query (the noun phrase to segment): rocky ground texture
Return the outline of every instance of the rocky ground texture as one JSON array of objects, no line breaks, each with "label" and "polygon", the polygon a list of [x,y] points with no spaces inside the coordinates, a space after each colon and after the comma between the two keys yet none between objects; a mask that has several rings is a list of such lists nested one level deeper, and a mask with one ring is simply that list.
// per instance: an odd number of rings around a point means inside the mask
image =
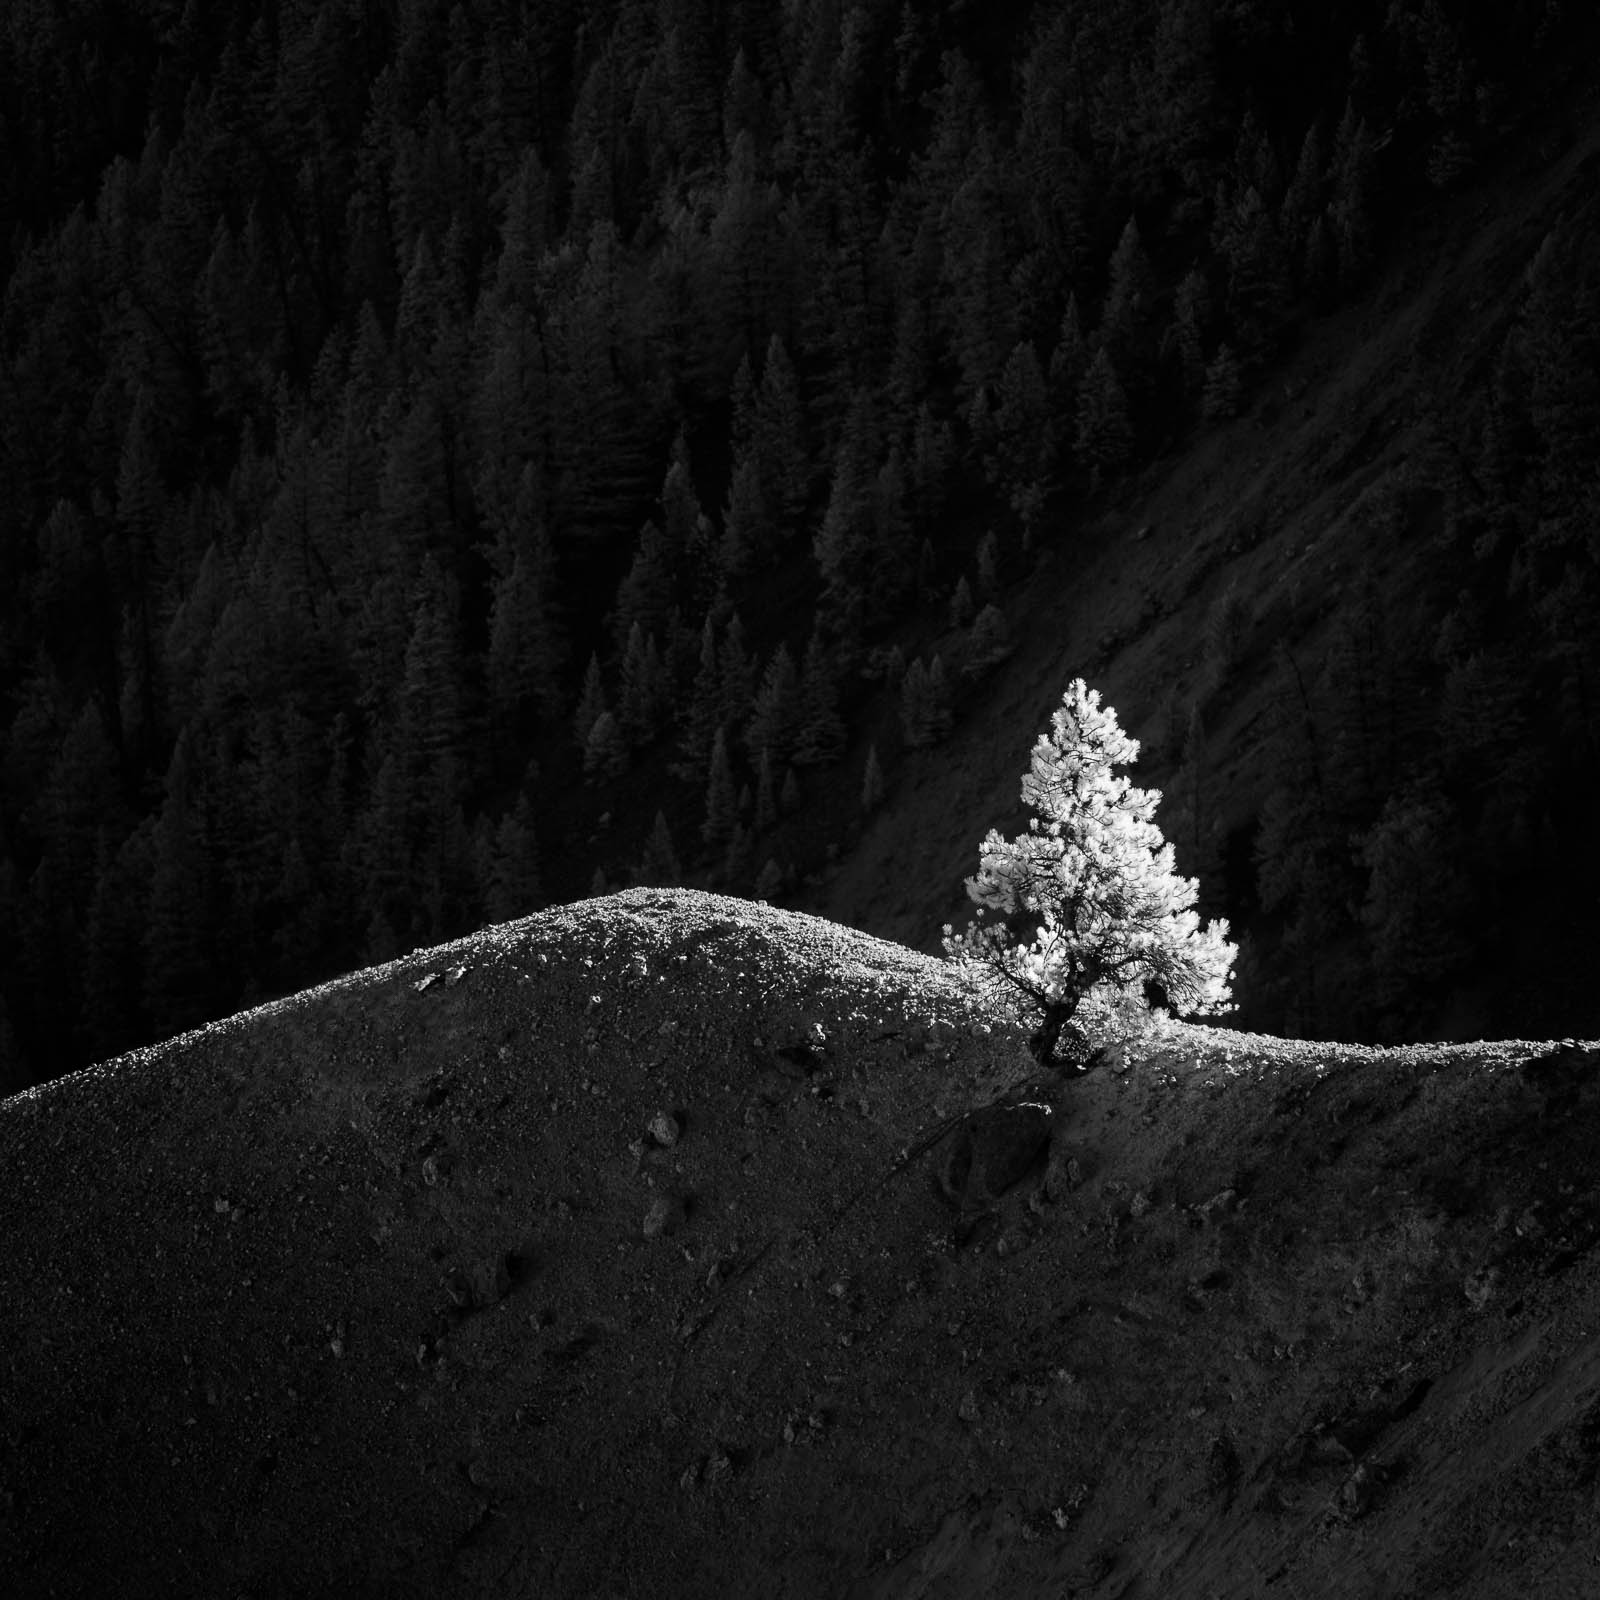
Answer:
[{"label": "rocky ground texture", "polygon": [[1079,1075],[1039,1081],[1017,1028],[940,961],[818,919],[689,891],[636,891],[563,908],[325,986],[0,1104],[0,1586],[8,1595],[782,1596],[1533,1596],[1600,1592],[1600,1047],[1568,1041],[1370,1050],[1175,1026]]}]

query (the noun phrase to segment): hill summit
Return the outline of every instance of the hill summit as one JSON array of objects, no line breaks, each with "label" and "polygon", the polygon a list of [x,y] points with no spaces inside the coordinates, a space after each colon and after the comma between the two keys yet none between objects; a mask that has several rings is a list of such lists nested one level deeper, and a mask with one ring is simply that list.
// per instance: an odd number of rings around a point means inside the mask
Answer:
[{"label": "hill summit", "polygon": [[952,965],[810,916],[696,892],[640,890],[563,907],[365,971],[1,1103],[0,1569],[8,1594],[867,1596],[1571,1593],[1593,1582],[1599,1303],[1595,1046],[1512,1043],[1374,1050],[1171,1025],[1077,1076],[1039,1080],[1014,1020],[995,1014]]}]

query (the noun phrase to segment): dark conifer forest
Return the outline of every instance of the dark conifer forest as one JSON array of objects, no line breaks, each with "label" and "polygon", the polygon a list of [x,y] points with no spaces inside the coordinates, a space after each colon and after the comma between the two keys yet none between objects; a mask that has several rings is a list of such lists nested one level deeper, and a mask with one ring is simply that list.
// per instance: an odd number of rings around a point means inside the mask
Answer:
[{"label": "dark conifer forest", "polygon": [[[1006,596],[1118,484],[1240,406],[1310,323],[1362,299],[1416,204],[1463,188],[1594,53],[1590,7],[1553,0],[943,0],[223,0],[8,0],[0,24],[0,1089],[15,1089],[339,972],[608,886],[680,882],[775,898],[791,893],[909,756],[948,737],[968,685],[1011,649]],[[1452,988],[1479,987],[1502,1033],[1594,1032],[1600,752],[1600,181],[1538,248],[1467,405],[1451,407],[1392,516],[1429,537],[1449,578],[1427,627],[1398,626],[1379,594],[1353,610],[1330,660],[1284,675],[1266,803],[1240,860],[1203,878],[1209,911],[1229,913],[1251,942],[1244,1018],[1258,1026],[1373,1039],[1426,1030]],[[960,652],[907,650],[919,618]]]}]

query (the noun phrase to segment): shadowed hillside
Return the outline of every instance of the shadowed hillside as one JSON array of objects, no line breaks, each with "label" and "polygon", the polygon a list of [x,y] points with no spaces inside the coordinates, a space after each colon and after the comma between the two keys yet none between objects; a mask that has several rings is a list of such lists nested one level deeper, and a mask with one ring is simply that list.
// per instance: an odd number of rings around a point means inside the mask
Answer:
[{"label": "shadowed hillside", "polygon": [[1072,1080],[1039,1084],[964,1122],[1030,1070],[1017,1027],[986,1013],[943,963],[817,919],[696,892],[639,891],[559,909],[370,970],[1,1104],[0,1576],[13,1594],[978,1596],[1533,1595],[1583,1592],[1593,1577],[1600,1301],[1594,1048],[1512,1043],[1375,1051],[1178,1026]]}]

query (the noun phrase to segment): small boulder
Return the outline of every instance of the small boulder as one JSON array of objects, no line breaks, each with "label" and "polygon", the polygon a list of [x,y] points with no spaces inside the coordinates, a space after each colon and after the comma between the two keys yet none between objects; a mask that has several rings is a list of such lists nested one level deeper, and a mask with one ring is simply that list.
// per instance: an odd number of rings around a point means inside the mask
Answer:
[{"label": "small boulder", "polygon": [[685,1222],[686,1213],[683,1201],[677,1196],[663,1194],[655,1197],[648,1208],[642,1224],[643,1235],[647,1238],[668,1237],[678,1232]]},{"label": "small boulder", "polygon": [[467,1274],[473,1304],[480,1308],[496,1304],[510,1292],[513,1278],[512,1258],[504,1252],[496,1253],[473,1264]]}]

